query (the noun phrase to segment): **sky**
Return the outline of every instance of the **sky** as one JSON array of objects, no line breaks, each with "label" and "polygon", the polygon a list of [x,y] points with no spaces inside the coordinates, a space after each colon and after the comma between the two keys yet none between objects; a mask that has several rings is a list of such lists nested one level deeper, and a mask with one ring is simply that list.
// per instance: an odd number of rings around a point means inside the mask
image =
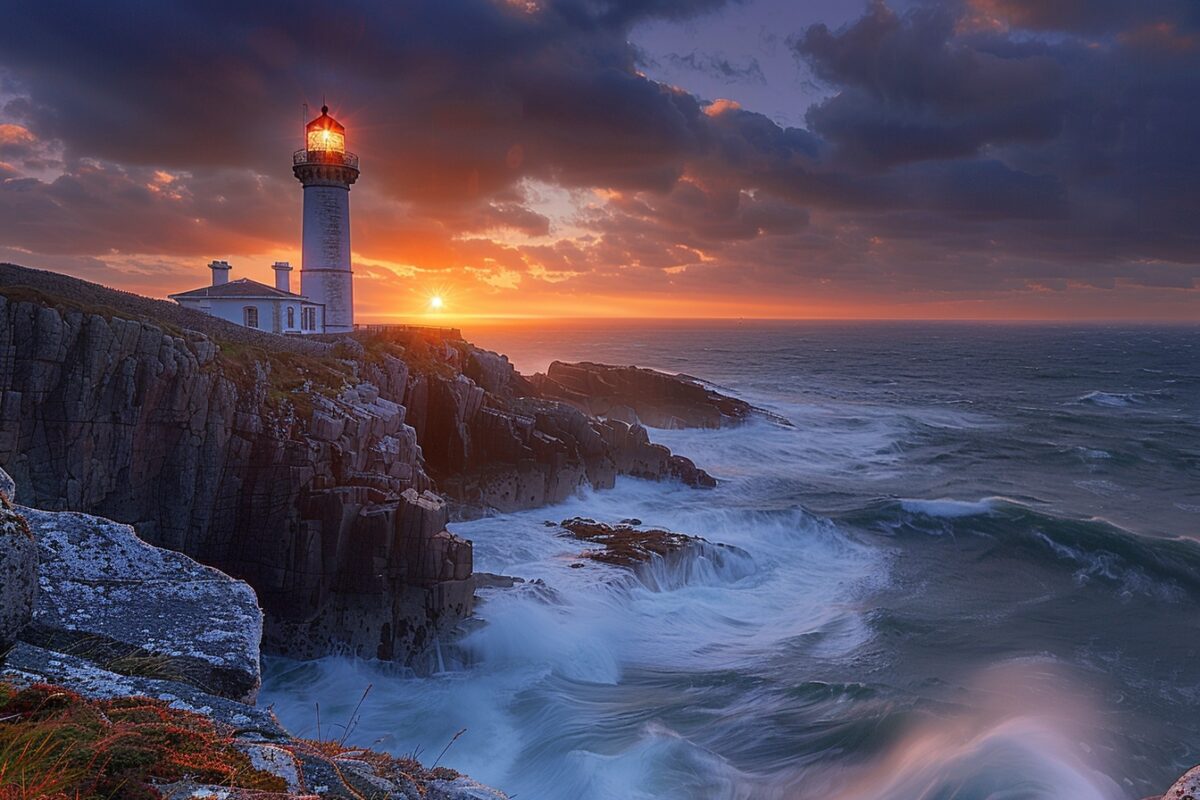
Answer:
[{"label": "sky", "polygon": [[231,261],[234,275],[270,283],[273,260],[300,262],[301,188],[289,166],[305,117],[327,100],[363,170],[350,195],[357,317],[364,321],[561,317],[640,317],[1200,320],[1200,2],[1185,0],[354,0],[334,5],[212,0],[77,2],[15,0],[0,31],[0,261],[53,270],[156,297],[205,285],[213,258]]}]

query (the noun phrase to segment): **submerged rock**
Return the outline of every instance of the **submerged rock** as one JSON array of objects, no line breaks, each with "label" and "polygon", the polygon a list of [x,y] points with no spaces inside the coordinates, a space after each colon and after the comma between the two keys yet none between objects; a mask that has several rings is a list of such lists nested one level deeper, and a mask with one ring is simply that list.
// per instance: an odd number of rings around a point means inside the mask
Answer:
[{"label": "submerged rock", "polygon": [[[624,523],[612,525],[577,517],[562,521],[561,527],[575,539],[604,546],[599,550],[587,550],[580,555],[589,560],[631,569],[642,583],[654,591],[666,590],[696,581],[712,579],[735,580],[753,571],[753,560],[747,552],[735,546],[712,542],[700,537],[657,528],[643,528]],[[571,568],[583,567],[582,563],[572,563]]]},{"label": "submerged rock", "polygon": [[587,550],[581,555],[592,560],[614,565],[627,567],[650,561],[655,556],[664,557],[680,551],[693,544],[706,541],[698,537],[656,528],[643,529],[627,524],[610,525],[587,518],[578,517],[561,521],[560,526],[577,539],[602,545],[604,550]]},{"label": "submerged rock", "polygon": [[263,618],[251,587],[174,551],[154,547],[138,539],[131,527],[86,514],[19,508],[36,540],[40,555],[39,590],[32,621],[22,638],[34,644],[65,653],[79,655],[114,672],[146,675],[191,684],[210,694],[252,703],[260,686],[259,647]]}]

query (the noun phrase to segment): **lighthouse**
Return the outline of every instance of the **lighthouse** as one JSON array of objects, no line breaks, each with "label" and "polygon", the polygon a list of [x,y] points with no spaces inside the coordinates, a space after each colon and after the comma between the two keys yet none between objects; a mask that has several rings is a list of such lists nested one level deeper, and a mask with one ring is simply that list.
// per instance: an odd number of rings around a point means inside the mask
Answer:
[{"label": "lighthouse", "polygon": [[309,301],[324,306],[325,331],[333,333],[353,331],[354,313],[350,242],[349,191],[359,176],[359,161],[357,155],[346,151],[345,128],[328,114],[328,106],[322,106],[321,114],[305,126],[305,147],[293,154],[293,173],[303,186],[303,223],[300,291]]}]

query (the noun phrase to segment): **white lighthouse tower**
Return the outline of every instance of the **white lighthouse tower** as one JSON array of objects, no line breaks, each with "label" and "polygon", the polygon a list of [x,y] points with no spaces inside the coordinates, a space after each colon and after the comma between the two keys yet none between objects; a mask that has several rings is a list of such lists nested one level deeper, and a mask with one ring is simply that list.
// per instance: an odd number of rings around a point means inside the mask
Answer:
[{"label": "white lighthouse tower", "polygon": [[325,330],[332,333],[353,331],[354,322],[353,289],[351,263],[349,210],[349,189],[359,176],[359,157],[345,150],[345,128],[329,115],[327,106],[323,106],[321,115],[306,125],[306,147],[295,152],[293,158],[293,174],[302,183],[304,192],[301,291],[311,302],[324,305]]}]

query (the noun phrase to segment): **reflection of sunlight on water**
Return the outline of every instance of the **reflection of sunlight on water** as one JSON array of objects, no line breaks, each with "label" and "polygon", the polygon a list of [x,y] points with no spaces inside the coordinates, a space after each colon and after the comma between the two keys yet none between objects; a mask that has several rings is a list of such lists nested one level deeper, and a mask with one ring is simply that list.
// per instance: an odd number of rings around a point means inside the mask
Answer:
[{"label": "reflection of sunlight on water", "polygon": [[[819,796],[826,800],[1062,800],[1122,800],[1127,796],[1116,783],[1097,770],[1105,765],[1092,762],[1101,756],[1083,744],[1097,720],[1089,702],[1075,693],[1068,679],[1049,664],[1008,664],[988,671],[972,690],[983,699],[975,707],[953,716],[926,723],[906,733],[890,751],[848,781],[842,772],[826,776],[830,791],[811,795],[800,786],[798,796]],[[802,783],[812,789],[812,778]]]}]

